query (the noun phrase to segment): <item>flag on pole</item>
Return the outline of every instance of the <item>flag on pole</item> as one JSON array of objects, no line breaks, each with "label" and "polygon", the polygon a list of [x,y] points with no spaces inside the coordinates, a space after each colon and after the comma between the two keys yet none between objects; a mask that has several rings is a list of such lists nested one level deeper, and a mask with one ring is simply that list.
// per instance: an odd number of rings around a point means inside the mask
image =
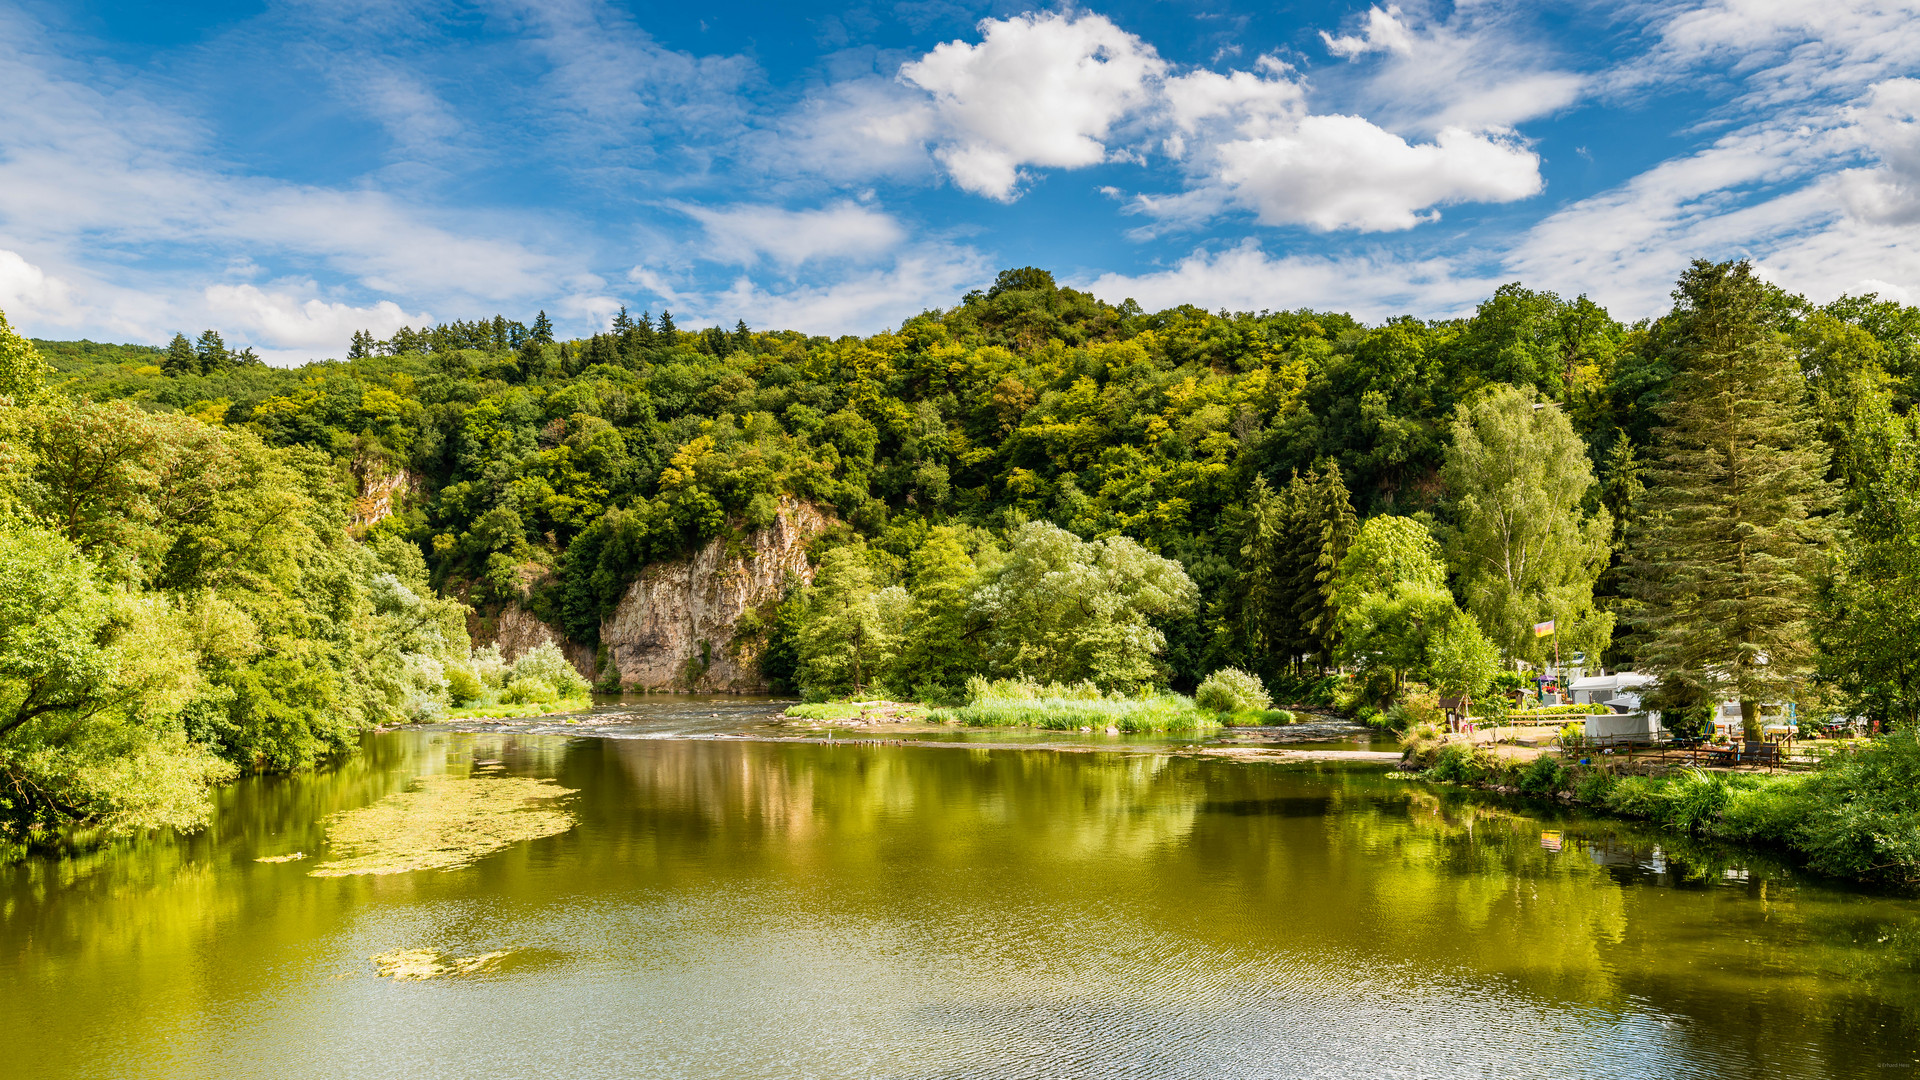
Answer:
[{"label": "flag on pole", "polygon": [[1551,620],[1534,624],[1533,631],[1536,637],[1546,636],[1555,632],[1555,622]]}]

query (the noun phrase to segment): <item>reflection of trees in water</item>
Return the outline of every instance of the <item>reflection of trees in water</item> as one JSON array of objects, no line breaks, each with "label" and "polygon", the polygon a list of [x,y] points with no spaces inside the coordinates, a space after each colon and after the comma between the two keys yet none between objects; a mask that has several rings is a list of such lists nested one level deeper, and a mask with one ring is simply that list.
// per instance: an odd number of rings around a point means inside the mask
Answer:
[{"label": "reflection of trees in water", "polygon": [[739,842],[777,861],[810,861],[829,856],[816,845],[831,846],[834,861],[854,864],[910,838],[918,857],[932,864],[973,859],[982,844],[993,843],[997,857],[1031,857],[1068,863],[1087,858],[1137,857],[1177,843],[1190,832],[1203,793],[1180,777],[1192,767],[1161,755],[1081,755],[985,750],[934,750],[854,744],[847,745],[633,741],[607,744],[604,752],[617,760],[631,789],[620,797],[629,805],[647,807],[650,829],[711,843]]},{"label": "reflection of trees in water", "polygon": [[[1920,1045],[1920,913],[1911,902],[1829,891],[1740,854],[1611,821],[1549,820],[1484,799],[1351,769],[1253,765],[1163,756],[710,741],[628,742],[402,732],[370,740],[368,753],[328,772],[242,783],[223,791],[216,825],[198,836],[140,841],[70,860],[35,860],[0,872],[0,946],[21,988],[96,985],[151,1023],[186,1025],[207,1002],[275,992],[286,969],[204,961],[233,948],[307,950],[379,909],[388,920],[430,910],[438,928],[498,919],[497,896],[530,911],[604,897],[686,899],[685,911],[750,910],[759,902],[818,905],[897,950],[941,946],[1066,992],[1101,992],[1070,958],[1117,934],[1139,945],[1143,965],[1174,950],[1263,973],[1294,964],[1310,982],[1349,970],[1383,987],[1507,981],[1551,1007],[1672,1014],[1683,1021],[1672,1037],[1755,1064],[1811,1054],[1837,1073],[1870,1069],[1889,1045]],[[577,790],[578,829],[494,855],[461,873],[311,880],[305,864],[257,865],[255,856],[320,851],[327,814],[383,799],[421,773],[462,772],[490,760],[512,775],[550,775]],[[987,909],[1000,914],[992,940],[961,939]],[[1769,1042],[1781,1017],[1799,1017],[1785,1050]]]}]

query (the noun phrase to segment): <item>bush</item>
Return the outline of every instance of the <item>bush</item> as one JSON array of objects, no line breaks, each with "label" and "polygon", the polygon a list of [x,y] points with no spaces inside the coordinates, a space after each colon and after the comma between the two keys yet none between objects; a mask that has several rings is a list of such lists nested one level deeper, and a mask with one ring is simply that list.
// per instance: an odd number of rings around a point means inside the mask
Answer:
[{"label": "bush", "polygon": [[1215,671],[1200,684],[1194,695],[1195,702],[1199,707],[1222,713],[1267,710],[1273,701],[1257,676],[1237,668],[1227,667]]},{"label": "bush", "polygon": [[1808,778],[1803,776],[1781,776],[1766,778],[1741,778],[1749,782],[1730,785],[1717,832],[1728,838],[1765,843],[1790,844],[1800,826],[1812,816],[1812,807],[1806,791]]},{"label": "bush", "polygon": [[543,683],[554,691],[557,698],[574,698],[587,694],[591,685],[565,658],[557,646],[549,641],[527,652],[514,662],[507,677],[508,688],[516,681],[535,680]]},{"label": "bush", "polygon": [[501,695],[502,702],[514,704],[555,703],[560,699],[561,695],[553,685],[538,677],[515,675],[508,683]]},{"label": "bush", "polygon": [[1663,786],[1652,778],[1641,776],[1627,776],[1619,779],[1607,793],[1605,805],[1607,809],[1622,815],[1657,820],[1662,820],[1664,814],[1666,798]]},{"label": "bush", "polygon": [[1475,783],[1484,781],[1497,770],[1497,764],[1491,754],[1483,750],[1458,743],[1452,743],[1441,747],[1429,773],[1431,779],[1448,782]]},{"label": "bush", "polygon": [[466,667],[455,665],[447,666],[445,673],[452,703],[456,708],[481,701],[485,694],[486,688],[477,676]]},{"label": "bush", "polygon": [[1523,793],[1539,796],[1550,796],[1556,794],[1566,783],[1567,778],[1566,771],[1553,755],[1541,754],[1521,770],[1517,785]]},{"label": "bush", "polygon": [[1593,806],[1604,806],[1615,783],[1615,776],[1603,770],[1593,769],[1582,771],[1572,786],[1576,799],[1582,803]]}]

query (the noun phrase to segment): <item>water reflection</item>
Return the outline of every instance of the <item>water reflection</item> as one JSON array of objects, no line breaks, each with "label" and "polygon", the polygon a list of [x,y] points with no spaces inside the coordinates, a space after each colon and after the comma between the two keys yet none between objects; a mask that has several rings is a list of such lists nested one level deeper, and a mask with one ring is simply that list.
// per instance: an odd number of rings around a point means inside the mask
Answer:
[{"label": "water reflection", "polygon": [[[377,737],[366,755],[327,775],[236,785],[209,833],[0,870],[0,994],[33,1037],[0,1061],[0,1076],[364,1075],[773,1076],[1889,1076],[1915,1063],[1920,911],[1911,900],[1830,889],[1771,864],[1602,822],[1553,819],[1347,767],[1253,765],[1179,757],[714,740],[592,739],[406,731]],[[386,797],[421,775],[464,774],[476,767],[576,788],[577,827],[450,872],[315,880],[303,865],[252,861],[293,851],[325,854],[325,816]],[[406,984],[378,978],[368,957],[405,949],[463,958],[506,951],[498,971]]]}]

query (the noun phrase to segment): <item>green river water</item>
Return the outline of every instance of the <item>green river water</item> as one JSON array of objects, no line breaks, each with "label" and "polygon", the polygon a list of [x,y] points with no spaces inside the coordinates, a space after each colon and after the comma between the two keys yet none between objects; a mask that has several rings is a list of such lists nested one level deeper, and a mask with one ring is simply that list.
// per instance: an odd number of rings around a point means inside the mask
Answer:
[{"label": "green river water", "polygon": [[[768,741],[715,737],[721,728],[752,731],[752,705],[628,720],[621,739],[429,729],[372,735],[361,757],[320,775],[247,781],[222,792],[218,821],[202,833],[0,869],[0,997],[10,1029],[0,1080],[18,1077],[1891,1077],[1920,1073],[1920,902],[1830,886],[1743,853],[1675,847],[1671,838],[1391,779],[1380,766],[1250,764],[1166,754]],[[424,776],[467,775],[479,760],[494,774],[558,779],[577,824],[560,834],[514,844],[461,870],[314,877],[315,859],[263,864],[259,857],[327,853],[325,818],[390,797]],[[413,982],[381,977],[369,957],[405,948],[462,956],[506,952],[490,971]]]}]

